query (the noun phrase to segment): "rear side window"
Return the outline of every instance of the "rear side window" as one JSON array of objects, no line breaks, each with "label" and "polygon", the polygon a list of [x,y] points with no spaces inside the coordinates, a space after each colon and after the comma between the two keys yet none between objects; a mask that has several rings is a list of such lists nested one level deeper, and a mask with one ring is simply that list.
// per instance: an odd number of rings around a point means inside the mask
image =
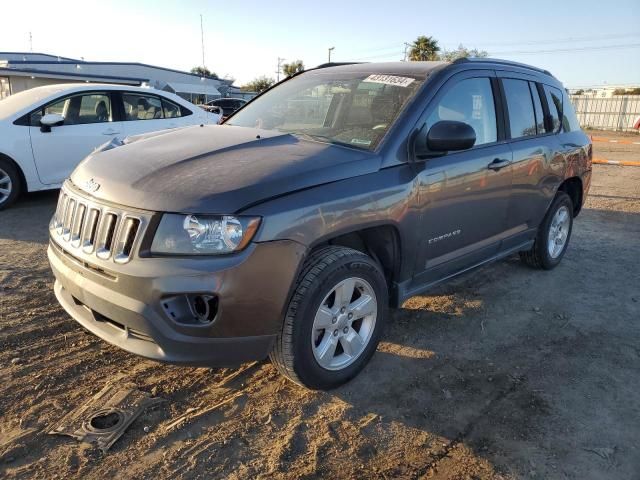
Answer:
[{"label": "rear side window", "polygon": [[182,112],[180,106],[163,98],[162,101],[163,110],[164,114],[164,118],[177,118],[182,116]]},{"label": "rear side window", "polygon": [[558,132],[560,129],[560,118],[562,118],[562,95],[560,90],[556,88],[545,85],[543,85],[549,110],[550,118],[546,128],[551,128],[553,132]]},{"label": "rear side window", "polygon": [[539,93],[535,83],[533,82],[529,82],[529,86],[534,106],[536,121],[537,134],[542,134],[546,133],[543,109]]},{"label": "rear side window", "polygon": [[563,106],[563,120],[562,120],[564,131],[577,131],[581,129],[581,127],[575,112],[573,105],[567,95],[564,95]]},{"label": "rear side window", "polygon": [[164,118],[163,108],[160,99],[157,97],[149,95],[143,95],[123,92],[122,96],[124,105],[125,115],[125,121],[134,121],[160,119]]},{"label": "rear side window", "polygon": [[536,121],[531,93],[529,87],[528,82],[524,80],[508,79],[503,79],[503,85],[506,98],[510,129],[512,139],[536,135]]},{"label": "rear side window", "polygon": [[497,142],[497,126],[494,99],[490,78],[469,78],[456,83],[437,103],[427,119],[428,128],[439,121],[448,120],[465,122],[474,128],[476,136],[475,146]]}]

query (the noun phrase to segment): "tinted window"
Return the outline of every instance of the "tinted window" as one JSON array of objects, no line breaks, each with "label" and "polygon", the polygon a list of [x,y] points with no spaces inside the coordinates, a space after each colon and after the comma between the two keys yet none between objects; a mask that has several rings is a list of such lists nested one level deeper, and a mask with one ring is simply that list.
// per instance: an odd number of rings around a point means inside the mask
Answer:
[{"label": "tinted window", "polygon": [[54,113],[59,114],[65,117],[64,125],[71,125],[112,122],[112,111],[110,98],[108,94],[104,93],[90,93],[92,94],[77,95],[58,100],[31,114],[31,125],[38,126],[43,115]]},{"label": "tinted window", "polygon": [[563,128],[567,131],[577,131],[581,129],[581,127],[575,112],[573,105],[567,95],[564,95],[563,108]]},{"label": "tinted window", "polygon": [[163,110],[161,102],[158,97],[147,95],[143,95],[123,92],[122,96],[124,105],[125,115],[125,120],[130,121],[147,120],[160,119],[164,118]]},{"label": "tinted window", "polygon": [[552,128],[553,133],[559,131],[560,127],[560,119],[562,116],[562,96],[559,89],[545,85],[543,86],[545,93],[550,114],[550,118],[548,123],[547,128]]},{"label": "tinted window", "polygon": [[543,110],[541,100],[535,83],[529,82],[530,89],[533,100],[534,107],[536,120],[537,133],[542,134],[546,133]]},{"label": "tinted window", "polygon": [[476,146],[497,141],[497,126],[494,99],[490,80],[486,78],[471,78],[460,81],[447,91],[443,97],[439,100],[427,119],[427,127],[429,128],[435,123],[442,120],[450,120],[463,122],[472,126],[476,134]]},{"label": "tinted window", "polygon": [[507,104],[511,137],[512,139],[536,135],[536,123],[533,104],[528,82],[523,80],[508,79],[504,79],[503,83]]},{"label": "tinted window", "polygon": [[162,103],[164,115],[165,118],[177,118],[182,116],[182,113],[180,107],[174,103],[169,101],[165,99],[162,99]]}]

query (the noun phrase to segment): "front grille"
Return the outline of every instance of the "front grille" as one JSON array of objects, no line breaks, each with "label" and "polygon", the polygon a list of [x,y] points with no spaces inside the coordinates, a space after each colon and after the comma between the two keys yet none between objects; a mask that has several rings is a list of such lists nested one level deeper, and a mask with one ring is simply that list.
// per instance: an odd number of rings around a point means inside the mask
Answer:
[{"label": "front grille", "polygon": [[102,260],[112,260],[117,263],[125,263],[130,260],[141,237],[144,226],[148,223],[149,215],[144,213],[128,211],[123,208],[102,204],[78,194],[65,184],[61,191],[56,211],[53,218],[50,231],[52,235],[60,246],[71,251],[75,250],[80,251],[88,255],[93,255]]}]

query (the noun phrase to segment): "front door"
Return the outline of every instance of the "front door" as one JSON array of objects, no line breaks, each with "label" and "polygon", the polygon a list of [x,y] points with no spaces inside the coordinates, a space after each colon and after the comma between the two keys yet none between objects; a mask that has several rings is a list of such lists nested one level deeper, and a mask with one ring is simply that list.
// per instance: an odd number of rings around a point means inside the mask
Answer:
[{"label": "front door", "polygon": [[[29,129],[33,155],[41,182],[48,185],[58,184],[64,181],[78,164],[97,147],[122,133],[122,123],[113,121],[112,96],[107,92],[89,92],[61,98],[31,114]],[[39,120],[44,114],[57,113],[64,116],[64,124],[42,129]]]},{"label": "front door", "polygon": [[464,122],[472,126],[476,134],[475,146],[468,150],[448,153],[419,163],[422,169],[418,175],[421,213],[421,253],[417,259],[415,283],[423,286],[473,266],[498,253],[501,239],[508,235],[506,220],[512,185],[512,152],[504,141],[495,100],[498,96],[497,85],[492,71],[473,71],[454,76],[430,103],[425,116],[424,135],[434,123],[443,120],[452,120]]}]

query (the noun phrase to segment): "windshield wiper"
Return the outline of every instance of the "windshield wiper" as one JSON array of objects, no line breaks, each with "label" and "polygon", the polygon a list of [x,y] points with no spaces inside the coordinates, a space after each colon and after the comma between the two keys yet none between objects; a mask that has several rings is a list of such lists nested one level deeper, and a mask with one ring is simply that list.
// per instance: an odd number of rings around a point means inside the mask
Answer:
[{"label": "windshield wiper", "polygon": [[283,131],[295,136],[299,136],[308,139],[322,142],[345,147],[349,148],[353,148],[363,150],[364,148],[352,144],[347,142],[343,142],[324,135],[316,134],[312,134],[303,132],[293,131]]}]

